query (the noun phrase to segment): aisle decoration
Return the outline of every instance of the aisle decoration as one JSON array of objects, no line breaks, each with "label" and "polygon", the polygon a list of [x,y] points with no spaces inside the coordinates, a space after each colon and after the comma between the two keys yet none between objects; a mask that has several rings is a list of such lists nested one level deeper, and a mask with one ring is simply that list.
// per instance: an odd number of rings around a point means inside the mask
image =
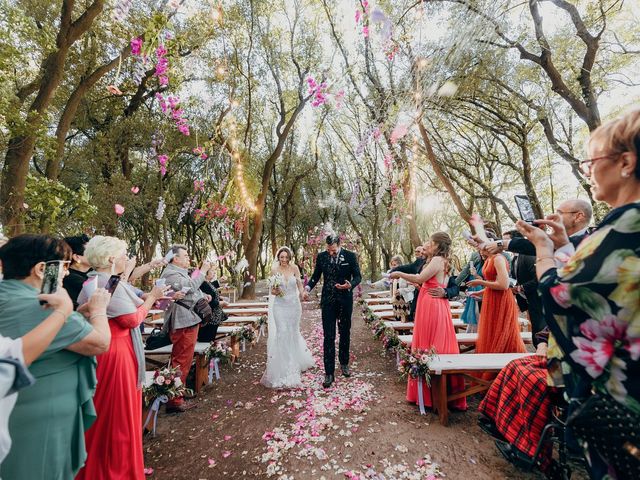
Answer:
[{"label": "aisle decoration", "polygon": [[219,368],[221,364],[227,364],[231,362],[232,354],[232,348],[225,342],[219,342],[213,341],[204,353],[205,359],[209,364],[208,369],[208,383],[212,384],[214,374],[217,380],[220,380],[221,377]]},{"label": "aisle decoration", "polygon": [[232,336],[239,340],[241,343],[243,353],[246,349],[246,345],[248,341],[249,345],[257,343],[257,336],[255,330],[251,326],[247,325],[243,325],[240,329],[232,334]]},{"label": "aisle decoration", "polygon": [[400,360],[398,366],[398,370],[403,378],[411,377],[417,379],[418,383],[418,402],[421,415],[426,415],[422,386],[423,377],[429,387],[430,385],[429,365],[437,355],[435,348],[427,349],[419,349],[412,351],[399,351],[400,355]]},{"label": "aisle decoration", "polygon": [[169,400],[191,394],[193,392],[183,384],[180,375],[180,370],[177,368],[172,368],[168,366],[154,371],[152,384],[143,387],[143,396],[145,405],[150,406],[149,412],[143,426],[144,430],[153,417],[153,426],[152,430],[154,437],[156,429],[158,411],[162,403],[166,403]]},{"label": "aisle decoration", "polygon": [[258,329],[258,335],[256,341],[257,342],[258,342],[260,338],[266,334],[266,327],[268,322],[268,318],[267,315],[262,315],[258,320],[257,324],[256,325]]}]

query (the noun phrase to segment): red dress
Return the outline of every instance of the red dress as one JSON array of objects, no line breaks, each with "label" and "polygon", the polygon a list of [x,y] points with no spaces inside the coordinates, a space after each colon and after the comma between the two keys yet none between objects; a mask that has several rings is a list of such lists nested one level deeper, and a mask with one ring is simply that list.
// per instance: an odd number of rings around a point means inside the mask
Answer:
[{"label": "red dress", "polygon": [[[419,294],[415,317],[412,344],[412,351],[419,349],[428,349],[433,346],[438,354],[459,354],[459,349],[454,328],[448,299],[432,297],[427,289],[446,286],[439,284],[434,276],[423,283]],[[409,376],[407,387],[406,400],[413,403],[418,403],[418,381]],[[464,390],[464,377],[451,375],[447,390],[451,393]],[[429,388],[423,380],[423,395],[425,406],[432,407],[432,400]],[[466,397],[449,402],[449,406],[458,409],[466,409]]]},{"label": "red dress", "polygon": [[[518,319],[518,309],[512,290],[496,290],[485,287],[483,295],[478,328],[478,336],[476,346],[476,353],[525,353],[526,349],[520,334]],[[484,279],[491,282],[495,281],[497,277],[497,271],[494,263],[497,256],[490,256],[484,263],[482,271]]]},{"label": "red dress", "polygon": [[111,318],[109,322],[112,337],[109,350],[97,357],[97,389],[94,397],[97,419],[85,434],[87,457],[85,465],[76,476],[76,480],[140,480],[145,479],[142,442],[142,392],[137,385],[137,362],[133,346],[130,329],[139,327],[147,313],[145,308],[139,306],[136,312]]}]

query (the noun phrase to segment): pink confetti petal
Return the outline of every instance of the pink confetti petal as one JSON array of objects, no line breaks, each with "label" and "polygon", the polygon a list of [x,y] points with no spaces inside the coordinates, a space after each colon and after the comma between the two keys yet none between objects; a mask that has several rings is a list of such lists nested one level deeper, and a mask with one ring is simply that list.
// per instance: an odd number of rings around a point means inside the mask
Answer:
[{"label": "pink confetti petal", "polygon": [[224,438],[225,441],[227,441],[231,439],[233,437],[230,435],[225,435]]},{"label": "pink confetti petal", "polygon": [[208,458],[208,463],[210,467],[212,467],[216,465],[216,461],[214,459],[210,458]]},{"label": "pink confetti petal", "polygon": [[115,203],[114,208],[116,215],[120,216],[124,213],[125,209],[122,205],[118,204],[116,204]]},{"label": "pink confetti petal", "polygon": [[223,458],[229,458],[227,457],[231,456],[232,452],[230,451],[224,451],[222,454]]},{"label": "pink confetti petal", "polygon": [[131,192],[135,195],[139,193],[140,189],[138,186],[135,186],[131,188]]},{"label": "pink confetti petal", "polygon": [[154,469],[150,467],[146,467],[145,469],[144,467],[144,475],[149,476],[153,474],[154,473]]}]

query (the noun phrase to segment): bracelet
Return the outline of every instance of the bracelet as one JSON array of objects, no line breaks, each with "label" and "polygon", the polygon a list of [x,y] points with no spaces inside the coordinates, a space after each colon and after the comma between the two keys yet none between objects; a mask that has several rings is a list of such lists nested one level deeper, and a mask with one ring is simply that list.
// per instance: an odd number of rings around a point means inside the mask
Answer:
[{"label": "bracelet", "polygon": [[538,262],[542,260],[549,259],[554,261],[555,263],[555,256],[541,256],[536,258],[536,262]]},{"label": "bracelet", "polygon": [[50,315],[52,315],[56,313],[60,313],[63,317],[63,319],[66,319],[69,315],[67,314],[63,311],[59,309],[56,309],[52,311]]},{"label": "bracelet", "polygon": [[91,321],[96,318],[99,317],[103,317],[108,318],[107,314],[105,313],[99,313],[101,314],[96,314],[92,315],[89,317],[89,321]]}]

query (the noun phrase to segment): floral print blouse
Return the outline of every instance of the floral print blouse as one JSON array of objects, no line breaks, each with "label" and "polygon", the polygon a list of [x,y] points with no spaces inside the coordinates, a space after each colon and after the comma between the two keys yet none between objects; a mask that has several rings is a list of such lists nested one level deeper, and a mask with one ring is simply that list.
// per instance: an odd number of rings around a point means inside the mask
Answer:
[{"label": "floral print blouse", "polygon": [[612,210],[589,237],[585,238],[563,267],[550,269],[542,276],[539,286],[547,322],[551,333],[548,352],[549,363],[548,367],[550,383],[555,386],[564,386],[570,397],[583,398],[589,395],[592,389],[610,393],[617,400],[636,412],[640,412],[640,201]]}]

